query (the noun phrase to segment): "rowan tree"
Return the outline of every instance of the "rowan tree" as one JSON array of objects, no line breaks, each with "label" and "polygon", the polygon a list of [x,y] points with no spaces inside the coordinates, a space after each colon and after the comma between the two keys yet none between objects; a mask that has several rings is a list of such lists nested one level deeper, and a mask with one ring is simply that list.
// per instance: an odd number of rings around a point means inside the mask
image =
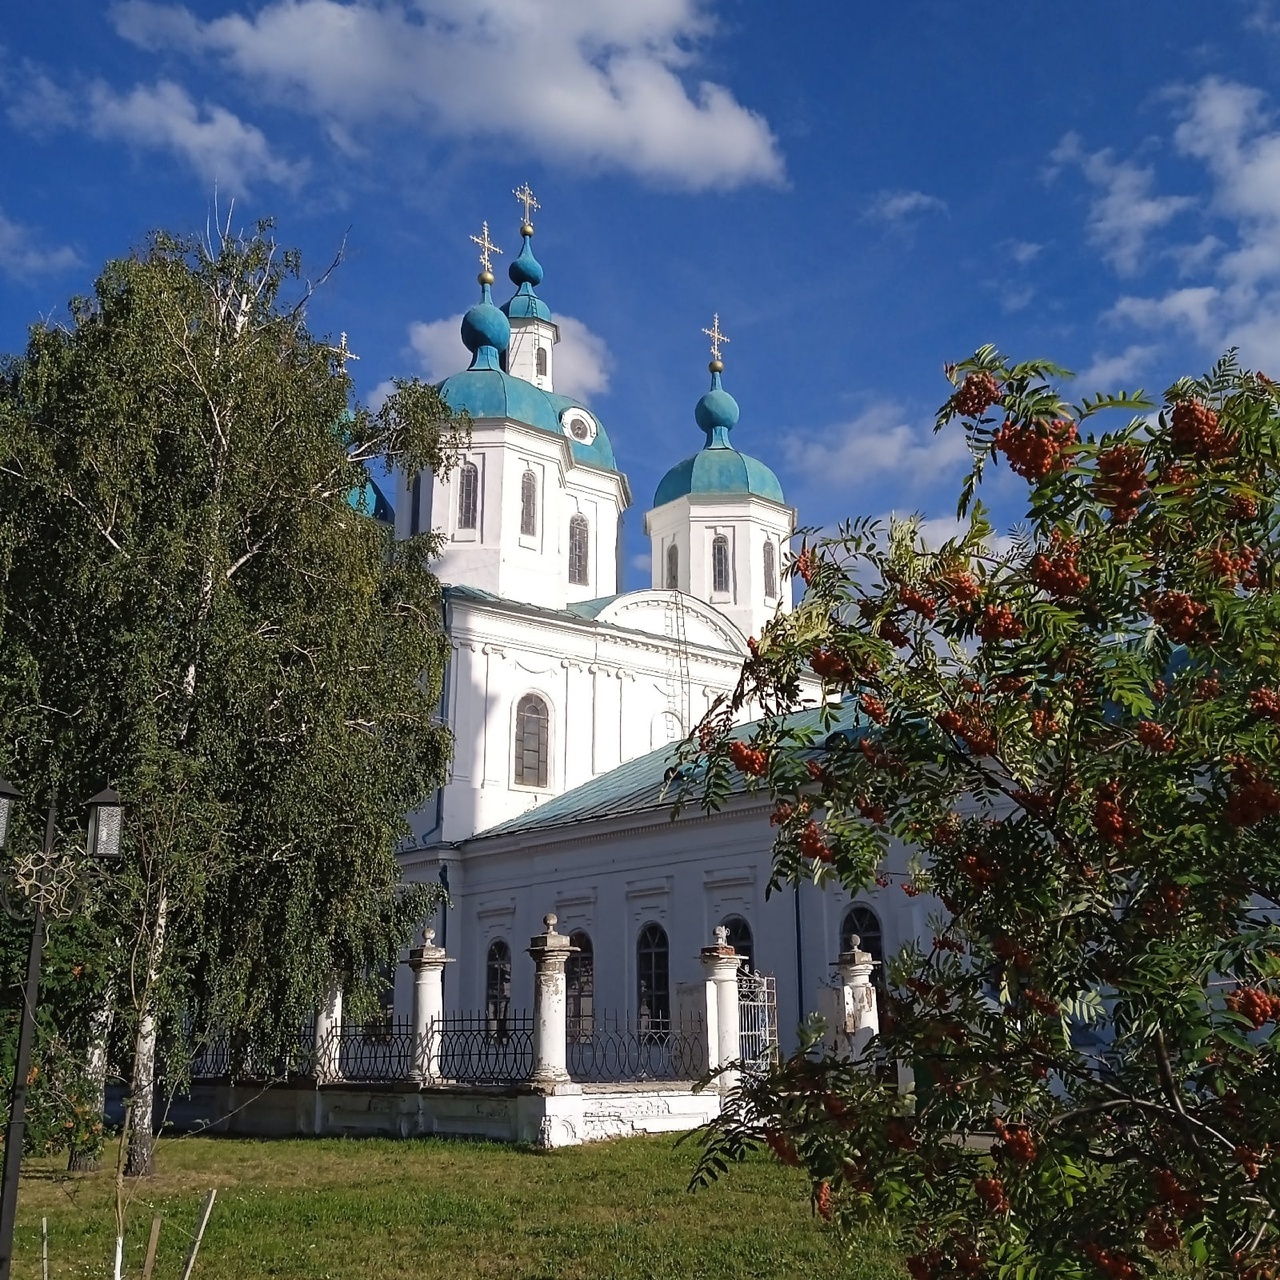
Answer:
[{"label": "rowan tree", "polygon": [[[1170,1268],[1214,1275],[1274,1276],[1280,1266],[1280,1073],[1276,1050],[1280,997],[1280,605],[1277,522],[1280,487],[1280,393],[1269,379],[1225,357],[1206,378],[1175,382],[1155,412],[1108,431],[1100,424],[1150,406],[1128,394],[1068,403],[1055,387],[1065,372],[1045,362],[1011,363],[991,347],[947,371],[954,389],[938,415],[938,430],[965,430],[974,465],[960,498],[961,533],[938,547],[924,545],[918,521],[856,522],[805,546],[792,567],[808,584],[802,604],[763,629],[734,697],[702,726],[705,799],[714,805],[743,775],[776,799],[774,886],[804,880],[862,890],[873,884],[892,843],[912,850],[906,893],[936,895],[932,935],[892,961],[880,1035],[859,1063],[831,1057],[811,1026],[798,1053],[740,1092],[707,1134],[700,1181],[761,1144],[812,1175],[819,1209],[845,1225],[889,1223],[917,1280],[954,1276],[1136,1277]],[[1026,518],[1007,547],[997,542],[976,493],[989,467],[1006,464],[1026,484]],[[820,673],[830,699],[816,733],[792,716],[804,667]],[[746,745],[729,740],[726,717],[754,698],[769,710]],[[914,1069],[915,1091],[901,1091],[891,1064]]]},{"label": "rowan tree", "polygon": [[360,997],[435,900],[429,891],[404,892],[393,854],[408,812],[440,783],[451,742],[436,713],[446,650],[431,534],[398,543],[353,503],[374,464],[448,470],[462,429],[433,389],[405,381],[376,414],[351,405],[343,351],[306,327],[307,286],[296,254],[280,249],[266,224],[241,237],[225,229],[209,241],[155,235],[142,252],[106,264],[92,298],[73,299],[68,322],[33,325],[25,353],[6,367],[0,398],[0,768],[30,796],[13,840],[35,839],[41,801],[54,789],[75,800],[111,780],[125,799],[127,868],[90,899],[106,944],[87,961],[102,969],[132,1035],[132,1095],[140,1125],[130,1151],[129,1172],[148,1171],[158,1045],[170,1077],[180,1077],[192,1038],[225,1033],[263,1061],[288,1048],[333,981]]}]

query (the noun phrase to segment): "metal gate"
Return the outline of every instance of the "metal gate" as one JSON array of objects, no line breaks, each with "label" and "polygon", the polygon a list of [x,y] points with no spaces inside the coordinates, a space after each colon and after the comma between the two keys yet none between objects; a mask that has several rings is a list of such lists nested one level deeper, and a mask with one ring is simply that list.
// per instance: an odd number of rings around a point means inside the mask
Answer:
[{"label": "metal gate", "polygon": [[774,975],[740,971],[739,976],[740,1052],[744,1070],[749,1073],[763,1073],[776,1062],[778,1054],[776,983]]}]

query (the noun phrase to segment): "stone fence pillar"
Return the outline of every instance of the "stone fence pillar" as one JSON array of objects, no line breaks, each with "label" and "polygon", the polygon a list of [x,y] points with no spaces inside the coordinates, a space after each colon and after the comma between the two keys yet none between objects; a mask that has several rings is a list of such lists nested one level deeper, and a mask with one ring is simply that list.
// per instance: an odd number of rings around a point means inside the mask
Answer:
[{"label": "stone fence pillar", "polygon": [[[715,944],[701,949],[700,958],[707,980],[707,1043],[709,1069],[714,1071],[741,1058],[739,991],[738,977],[740,958],[727,941],[727,928],[720,926],[714,930]],[[737,1086],[740,1073],[735,1070],[722,1072],[718,1077],[719,1088],[726,1091]]]},{"label": "stone fence pillar", "polygon": [[566,962],[574,950],[568,937],[556,931],[557,916],[549,913],[544,919],[545,932],[532,937],[528,951],[535,964],[535,978],[532,1083],[543,1087],[552,1088],[566,1086],[570,1080],[567,1068],[567,1017]]},{"label": "stone fence pillar", "polygon": [[422,944],[411,949],[407,963],[413,974],[412,1028],[413,1038],[409,1064],[409,1078],[420,1083],[435,1083],[441,1078],[439,1029],[443,1018],[443,972],[445,964],[452,963],[444,948],[434,944],[436,930],[428,927],[424,932]]},{"label": "stone fence pillar", "polygon": [[341,1080],[341,1036],[343,996],[340,986],[335,984],[327,993],[316,1017],[314,1035],[314,1059],[313,1072],[317,1085]]},{"label": "stone fence pillar", "polygon": [[834,1007],[830,1010],[828,1036],[836,1054],[856,1061],[862,1057],[870,1040],[880,1032],[876,992],[870,978],[875,964],[870,953],[860,949],[860,938],[853,936],[850,950],[841,953],[836,962],[838,984],[832,994]]}]

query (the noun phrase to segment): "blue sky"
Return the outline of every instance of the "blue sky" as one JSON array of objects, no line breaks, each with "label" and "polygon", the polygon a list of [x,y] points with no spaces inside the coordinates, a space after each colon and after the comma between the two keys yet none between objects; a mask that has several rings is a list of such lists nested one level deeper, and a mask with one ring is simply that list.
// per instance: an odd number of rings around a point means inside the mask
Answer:
[{"label": "blue sky", "polygon": [[[990,340],[1016,356],[1047,355],[1081,372],[1081,389],[1161,387],[1238,344],[1247,363],[1277,372],[1280,336],[1280,6],[1252,0],[1081,0],[1069,5],[912,0],[785,5],[766,0],[284,0],[253,4],[47,1],[8,12],[0,46],[0,350],[19,350],[32,319],[57,316],[105,260],[141,243],[148,229],[202,230],[216,191],[242,224],[268,214],[318,273],[347,234],[347,260],[312,304],[313,327],[349,331],[359,392],[368,399],[393,374],[445,376],[462,362],[452,319],[474,300],[476,264],[468,237],[486,218],[507,262],[520,245],[514,187],[529,181],[541,201],[535,246],[547,276],[539,292],[566,326],[557,372],[604,420],[636,497],[627,521],[631,586],[647,581],[641,516],[664,469],[702,444],[691,411],[707,382],[704,327],[716,311],[728,336],[725,383],[743,406],[734,444],[773,465],[804,524],[914,510],[947,519],[964,463],[959,437],[931,436],[931,415],[948,391],[939,368]],[[1002,471],[989,496],[1006,519],[1017,489]]]}]

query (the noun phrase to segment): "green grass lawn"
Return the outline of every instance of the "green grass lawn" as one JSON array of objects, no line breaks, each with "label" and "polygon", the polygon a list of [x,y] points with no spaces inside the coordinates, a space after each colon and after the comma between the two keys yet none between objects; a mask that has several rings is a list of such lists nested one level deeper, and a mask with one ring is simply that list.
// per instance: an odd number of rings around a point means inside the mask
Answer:
[{"label": "green grass lawn", "polygon": [[[829,1228],[812,1217],[804,1177],[760,1156],[707,1191],[685,1191],[697,1151],[658,1136],[544,1152],[495,1144],[432,1140],[244,1140],[181,1137],[160,1143],[156,1177],[125,1186],[129,1201],[125,1275],[140,1276],[152,1215],[162,1214],[164,1225],[154,1280],[177,1280],[208,1188],[219,1189],[195,1273],[202,1280],[284,1276],[292,1280],[472,1280],[498,1276],[508,1280],[645,1280],[801,1277],[805,1280],[897,1280],[903,1273],[895,1256],[872,1238],[840,1246]],[[114,1237],[112,1151],[100,1174],[67,1176],[56,1162],[35,1162],[22,1182],[13,1276],[22,1280],[40,1276],[39,1219],[49,1220],[50,1277],[110,1277]]]}]

